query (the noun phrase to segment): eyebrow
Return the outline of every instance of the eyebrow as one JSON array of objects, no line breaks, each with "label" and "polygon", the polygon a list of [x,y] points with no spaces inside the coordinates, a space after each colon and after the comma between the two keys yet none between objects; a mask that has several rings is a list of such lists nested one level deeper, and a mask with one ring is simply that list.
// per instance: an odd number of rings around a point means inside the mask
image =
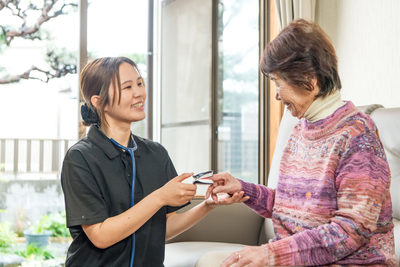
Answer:
[{"label": "eyebrow", "polygon": [[[123,82],[120,84],[122,85],[126,84],[124,83],[132,82],[132,80],[127,80]],[[142,76],[138,77],[138,79],[136,80],[144,79],[141,77]]]}]

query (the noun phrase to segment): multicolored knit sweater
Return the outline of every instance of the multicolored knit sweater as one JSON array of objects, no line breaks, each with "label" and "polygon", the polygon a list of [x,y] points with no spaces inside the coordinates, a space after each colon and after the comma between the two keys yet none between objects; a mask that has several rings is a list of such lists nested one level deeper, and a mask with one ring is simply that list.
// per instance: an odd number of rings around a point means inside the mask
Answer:
[{"label": "multicolored knit sweater", "polygon": [[384,150],[375,125],[371,118],[358,110],[350,101],[326,118],[312,123],[303,119],[294,127],[284,150],[280,165],[278,186],[275,190],[263,186],[241,181],[242,188],[250,199],[244,203],[264,217],[272,218],[276,237],[264,246],[267,252],[267,261],[269,266],[292,266],[296,265],[319,266],[329,265],[334,266],[397,266],[394,245],[391,198],[389,189],[391,176]]}]

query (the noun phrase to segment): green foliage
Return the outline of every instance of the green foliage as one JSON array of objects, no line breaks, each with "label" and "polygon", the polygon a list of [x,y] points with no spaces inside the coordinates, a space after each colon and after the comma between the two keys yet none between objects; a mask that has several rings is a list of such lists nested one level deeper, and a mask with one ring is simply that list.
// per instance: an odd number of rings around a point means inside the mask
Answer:
[{"label": "green foliage", "polygon": [[66,221],[65,212],[61,212],[63,213],[53,213],[46,215],[41,216],[40,220],[35,224],[31,226],[32,233],[37,234],[43,233],[44,231],[48,230],[52,232],[51,236],[56,237],[70,237],[70,234],[68,229],[66,226]]},{"label": "green foliage", "polygon": [[223,62],[224,80],[226,79],[230,79],[235,80],[239,82],[257,82],[258,78],[258,69],[256,64],[254,65],[252,69],[249,69],[245,72],[240,71],[234,68],[241,65],[245,56],[244,54],[240,53],[235,53],[237,54],[229,55],[224,55]]},{"label": "green foliage", "polygon": [[31,233],[32,234],[40,234],[45,233],[45,232],[49,226],[45,220],[44,222],[41,218],[41,220],[34,224],[30,227]]},{"label": "green foliage", "polygon": [[0,52],[1,54],[3,50],[3,46],[5,46],[5,37],[4,33],[0,33]]},{"label": "green foliage", "polygon": [[36,246],[35,244],[30,244],[25,247],[13,250],[13,254],[29,259],[44,260],[53,259],[54,257],[52,254],[48,249]]},{"label": "green foliage", "polygon": [[5,253],[10,252],[13,244],[15,244],[15,238],[17,237],[16,233],[12,230],[11,231],[10,224],[8,223],[0,223],[0,253]]},{"label": "green foliage", "polygon": [[63,213],[55,213],[48,215],[48,219],[50,223],[50,225],[49,229],[52,233],[53,238],[54,237],[70,237],[70,233],[67,227],[66,226],[66,216],[65,212],[61,212]]}]

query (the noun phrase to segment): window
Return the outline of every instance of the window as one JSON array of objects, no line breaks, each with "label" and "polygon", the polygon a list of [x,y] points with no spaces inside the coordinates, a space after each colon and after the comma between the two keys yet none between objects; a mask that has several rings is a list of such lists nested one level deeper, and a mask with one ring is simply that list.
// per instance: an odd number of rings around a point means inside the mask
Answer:
[{"label": "window", "polygon": [[[190,171],[199,172],[214,168],[214,172],[228,171],[236,177],[252,182],[258,183],[258,112],[259,19],[259,2],[255,0],[204,1],[186,0],[166,0],[162,2],[161,57],[161,101],[162,105],[161,116],[161,142],[168,150],[179,173]],[[216,125],[216,129],[212,129],[212,125]]]},{"label": "window", "polygon": [[[0,222],[11,221],[14,229],[20,232],[29,226],[21,218],[34,222],[43,214],[64,210],[63,196],[60,189],[59,174],[64,153],[78,139],[78,74],[70,74],[46,81],[49,75],[57,75],[57,70],[76,70],[78,45],[79,20],[77,0],[65,1],[27,1],[2,1],[7,7],[0,8],[0,25],[11,31],[34,30],[37,22],[43,22],[37,31],[27,38],[15,37],[7,46],[4,32],[0,29],[0,112],[1,116],[0,147],[0,210],[7,210],[0,217]],[[26,26],[21,17],[12,14],[18,14],[16,4],[21,10],[21,14],[27,14]],[[47,12],[51,18],[47,21],[40,21],[41,16]],[[54,4],[48,12],[42,10],[45,5],[50,6]],[[26,75],[22,76],[26,71],[30,71],[28,80]]]}]

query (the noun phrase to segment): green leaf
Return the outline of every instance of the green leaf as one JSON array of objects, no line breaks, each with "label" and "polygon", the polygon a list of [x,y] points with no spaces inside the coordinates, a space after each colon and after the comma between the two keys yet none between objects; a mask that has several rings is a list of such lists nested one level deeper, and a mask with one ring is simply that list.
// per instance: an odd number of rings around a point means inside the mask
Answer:
[{"label": "green leaf", "polygon": [[17,236],[17,234],[11,229],[10,224],[11,223],[5,222],[4,223],[0,223],[0,252],[6,253],[9,252],[13,244],[15,244],[15,239]]},{"label": "green leaf", "polygon": [[47,215],[43,215],[41,216],[39,221],[32,226],[31,229],[34,233],[42,233],[46,230],[48,230],[52,232],[51,236],[56,237],[70,237],[70,233],[68,228],[66,226],[66,217],[65,212],[61,212],[63,213],[52,213]]}]

